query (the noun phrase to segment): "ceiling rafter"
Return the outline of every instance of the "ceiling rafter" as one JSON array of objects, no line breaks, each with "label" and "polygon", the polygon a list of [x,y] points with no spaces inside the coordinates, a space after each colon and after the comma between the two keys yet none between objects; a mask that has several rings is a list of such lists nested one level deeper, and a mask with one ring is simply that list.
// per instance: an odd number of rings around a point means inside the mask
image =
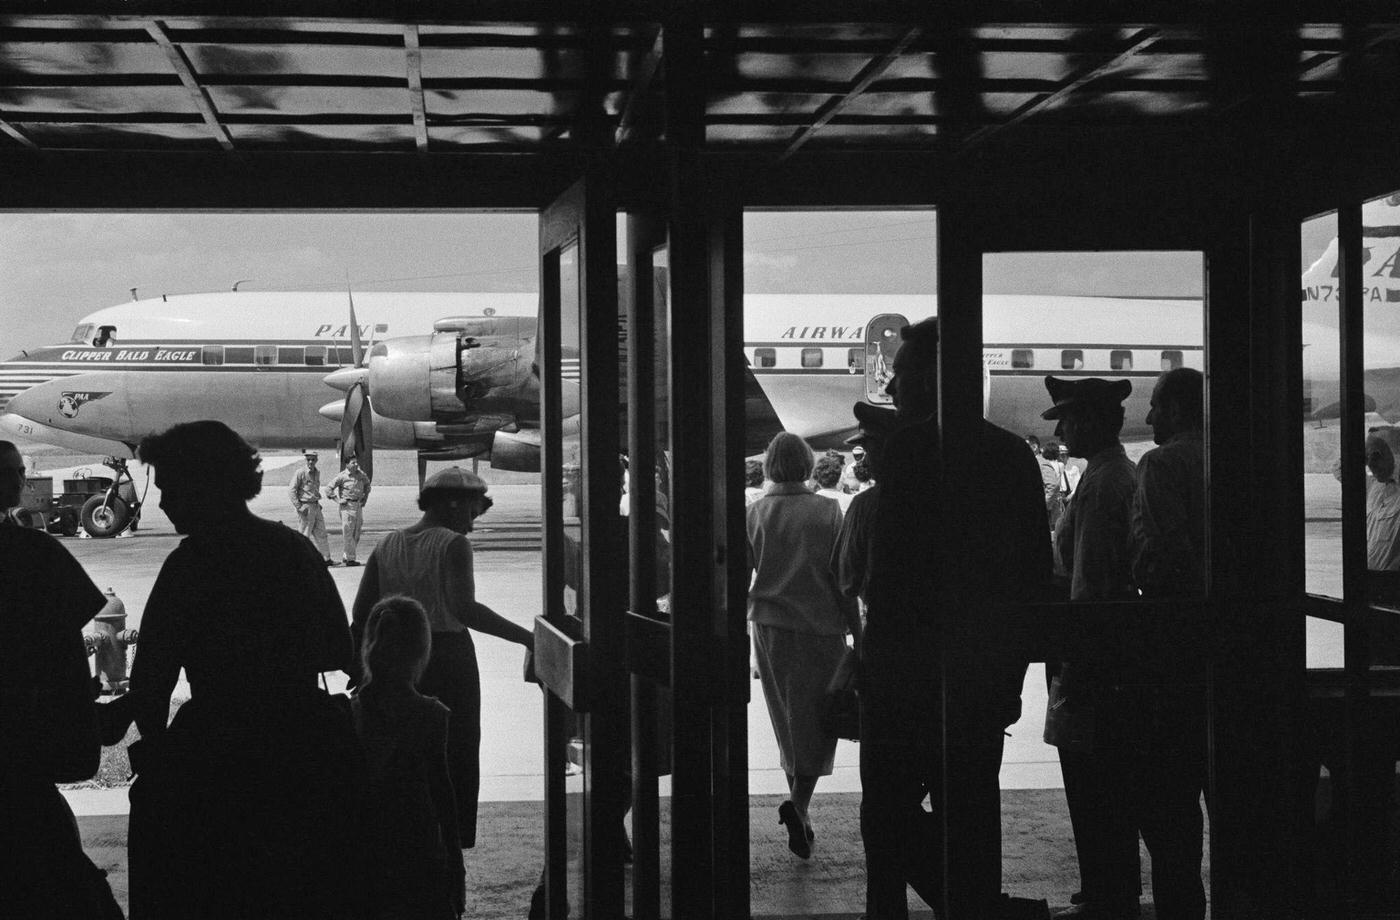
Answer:
[{"label": "ceiling rafter", "polygon": [[188,91],[196,107],[215,140],[228,152],[234,149],[233,140],[226,127],[221,121],[207,92],[200,84],[188,59],[182,49],[171,40],[163,21],[151,20],[146,23],[147,32],[161,48],[181,81]]},{"label": "ceiling rafter", "polygon": [[1128,42],[1127,46],[1107,60],[1086,68],[1068,79],[1055,91],[1028,101],[1004,121],[982,127],[969,134],[959,148],[959,155],[965,155],[983,144],[994,135],[1018,124],[1035,114],[1066,98],[1090,82],[1119,66],[1125,61],[1147,49],[1161,37],[1160,30],[1154,27],[1140,29]]},{"label": "ceiling rafter", "polygon": [[650,47],[639,63],[636,77],[632,82],[615,136],[615,143],[620,145],[630,138],[633,128],[639,117],[654,79],[659,70],[663,55],[663,29],[657,27]]},{"label": "ceiling rafter", "polygon": [[908,31],[894,46],[878,59],[873,59],[856,75],[850,87],[844,94],[832,97],[819,108],[811,124],[797,132],[779,158],[780,162],[790,157],[815,136],[818,131],[836,115],[849,105],[886,72],[895,63],[922,32],[922,27],[916,26]]},{"label": "ceiling rafter", "polygon": [[0,118],[0,132],[21,144],[32,149],[38,149],[38,145],[32,140],[22,131],[6,120]]},{"label": "ceiling rafter", "polygon": [[403,33],[409,98],[414,128],[415,147],[419,153],[427,153],[429,149],[429,139],[427,131],[422,72],[422,55],[418,24],[405,24]]}]

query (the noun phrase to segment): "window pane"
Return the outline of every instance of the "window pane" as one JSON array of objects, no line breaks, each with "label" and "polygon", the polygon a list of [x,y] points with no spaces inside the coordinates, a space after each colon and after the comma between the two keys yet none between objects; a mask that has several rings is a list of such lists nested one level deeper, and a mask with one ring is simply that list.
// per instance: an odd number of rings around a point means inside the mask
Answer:
[{"label": "window pane", "polygon": [[823,366],[823,350],[819,348],[803,348],[801,354],[801,363],[803,368],[819,368]]},{"label": "window pane", "polygon": [[303,347],[295,346],[282,346],[278,348],[277,363],[285,365],[299,365],[304,364],[305,353]]},{"label": "window pane", "polygon": [[[1337,282],[1337,215],[1327,214],[1302,223],[1302,349],[1303,391],[1302,422],[1306,571],[1305,588],[1308,593],[1340,598],[1342,594],[1341,494],[1338,479],[1341,444],[1339,430],[1340,345]],[[1313,659],[1314,643],[1309,641],[1309,666],[1341,666],[1340,625],[1337,625],[1336,661]]]},{"label": "window pane", "polygon": [[1110,368],[1115,371],[1132,371],[1133,367],[1133,353],[1129,350],[1112,350],[1110,357]]},{"label": "window pane", "polygon": [[254,361],[254,348],[251,346],[228,346],[225,350],[225,362],[231,364],[252,364]]},{"label": "window pane", "polygon": [[1011,363],[1012,369],[1032,369],[1034,366],[1034,351],[1031,349],[1013,349],[1012,354]]},{"label": "window pane", "polygon": [[848,349],[848,354],[847,363],[848,369],[854,372],[863,370],[865,362],[865,349],[861,348]]},{"label": "window pane", "polygon": [[1061,368],[1065,370],[1080,370],[1084,368],[1084,358],[1082,350],[1065,350],[1061,352]]},{"label": "window pane", "polygon": [[757,348],[755,351],[755,359],[754,366],[761,368],[771,368],[776,366],[776,350],[772,348]]},{"label": "window pane", "polygon": [[208,345],[203,347],[202,354],[203,364],[209,366],[222,365],[224,361],[224,351],[223,346],[217,345]]},{"label": "window pane", "polygon": [[305,350],[305,363],[309,366],[326,366],[327,348],[324,346],[308,346]]},{"label": "window pane", "polygon": [[1164,350],[1161,352],[1160,365],[1161,372],[1166,372],[1183,366],[1184,362],[1183,352],[1175,350]]},{"label": "window pane", "polygon": [[258,365],[275,365],[277,361],[277,347],[270,345],[258,345],[254,347],[254,362]]},{"label": "window pane", "polygon": [[[1395,315],[1400,302],[1400,193],[1367,202],[1363,208],[1363,371],[1366,417],[1367,544],[1369,602],[1393,610],[1400,610],[1400,486],[1396,472],[1400,440],[1400,430],[1394,424],[1400,417],[1400,324]],[[1400,664],[1394,629],[1395,617],[1388,616],[1372,634],[1376,663]]]}]

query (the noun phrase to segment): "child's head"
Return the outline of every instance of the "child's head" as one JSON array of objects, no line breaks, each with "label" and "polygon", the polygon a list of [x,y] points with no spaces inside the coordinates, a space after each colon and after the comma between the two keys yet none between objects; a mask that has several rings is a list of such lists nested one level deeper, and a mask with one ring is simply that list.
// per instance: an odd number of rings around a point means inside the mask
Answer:
[{"label": "child's head", "polygon": [[366,687],[378,680],[387,683],[416,682],[426,665],[431,647],[431,632],[424,608],[416,599],[402,595],[390,595],[379,600],[371,610],[365,630],[362,655]]}]

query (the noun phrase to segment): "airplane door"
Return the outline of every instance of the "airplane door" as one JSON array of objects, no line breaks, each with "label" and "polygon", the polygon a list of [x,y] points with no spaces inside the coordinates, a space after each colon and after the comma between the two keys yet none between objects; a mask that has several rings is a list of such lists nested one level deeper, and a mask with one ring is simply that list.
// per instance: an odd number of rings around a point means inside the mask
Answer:
[{"label": "airplane door", "polygon": [[619,335],[614,214],[604,183],[586,176],[542,212],[540,225],[541,293],[538,365],[541,382],[544,614],[535,620],[535,669],[545,689],[545,866],[543,889],[545,915],[552,920],[581,915],[585,903],[598,917],[624,915],[624,838],[620,833],[627,798],[627,689],[623,664],[627,574],[622,569],[625,532],[621,515]]},{"label": "airplane door", "polygon": [[885,393],[885,387],[892,375],[893,360],[900,341],[899,330],[908,324],[908,320],[901,314],[881,314],[874,317],[867,323],[865,333],[865,364],[864,369],[866,401],[878,405],[892,404],[892,398]]}]

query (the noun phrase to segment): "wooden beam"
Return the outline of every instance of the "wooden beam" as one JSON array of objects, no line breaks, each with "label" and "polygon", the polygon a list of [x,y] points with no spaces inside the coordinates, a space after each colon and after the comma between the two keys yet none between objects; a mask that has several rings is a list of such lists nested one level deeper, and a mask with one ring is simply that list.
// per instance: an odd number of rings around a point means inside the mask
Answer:
[{"label": "wooden beam", "polygon": [[917,26],[908,31],[892,48],[879,58],[870,61],[854,79],[849,89],[843,95],[831,97],[818,111],[812,123],[795,135],[780,158],[780,162],[792,156],[838,113],[849,105],[894,64],[923,30]]},{"label": "wooden beam", "polygon": [[409,99],[412,115],[416,148],[419,153],[427,153],[429,149],[429,140],[427,132],[422,75],[422,57],[418,24],[405,24],[404,29],[404,42]]},{"label": "wooden beam", "polygon": [[619,145],[628,140],[644,106],[645,100],[663,58],[662,28],[657,28],[650,48],[640,61],[637,74],[627,95],[626,102],[615,137],[615,143]]},{"label": "wooden beam", "polygon": [[200,84],[188,59],[181,48],[170,39],[162,20],[151,20],[146,23],[146,31],[161,48],[182,83],[188,91],[191,98],[213,137],[226,150],[231,151],[234,147],[232,139],[226,128],[220,121],[211,99]]},{"label": "wooden beam", "polygon": [[965,155],[983,144],[994,135],[1018,124],[1036,113],[1066,98],[1088,83],[1111,70],[1152,45],[1159,36],[1159,30],[1153,27],[1142,29],[1136,33],[1125,48],[1108,60],[1080,71],[1053,92],[1030,101],[1019,108],[1007,119],[997,124],[984,126],[971,133],[961,146],[960,155]]},{"label": "wooden beam", "polygon": [[34,143],[31,139],[20,130],[5,120],[0,119],[0,132],[16,141],[22,145],[30,148],[37,149],[38,145]]}]

